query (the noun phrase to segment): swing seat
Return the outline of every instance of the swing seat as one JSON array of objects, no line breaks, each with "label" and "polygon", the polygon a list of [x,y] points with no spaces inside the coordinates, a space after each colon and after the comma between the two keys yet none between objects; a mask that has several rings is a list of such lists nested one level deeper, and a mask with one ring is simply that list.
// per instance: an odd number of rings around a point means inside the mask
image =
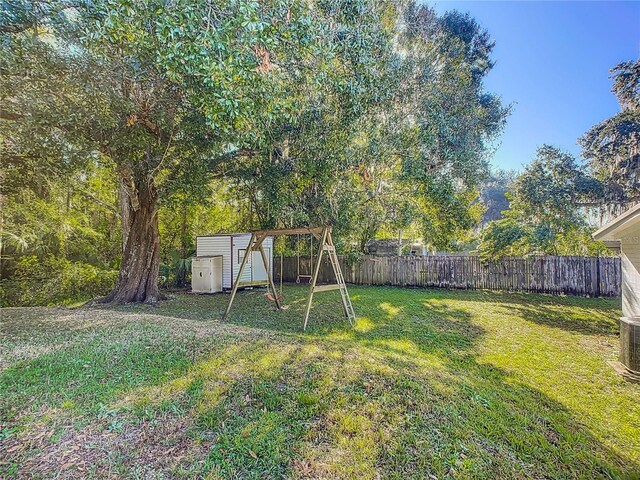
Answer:
[{"label": "swing seat", "polygon": [[301,279],[307,279],[307,283],[311,283],[312,275],[298,275],[296,281],[297,285],[301,283]]},{"label": "swing seat", "polygon": [[264,295],[268,300],[273,301],[275,302],[276,300],[280,301],[282,300],[282,296],[281,292],[277,297],[272,296],[274,295],[270,293],[268,293]]}]

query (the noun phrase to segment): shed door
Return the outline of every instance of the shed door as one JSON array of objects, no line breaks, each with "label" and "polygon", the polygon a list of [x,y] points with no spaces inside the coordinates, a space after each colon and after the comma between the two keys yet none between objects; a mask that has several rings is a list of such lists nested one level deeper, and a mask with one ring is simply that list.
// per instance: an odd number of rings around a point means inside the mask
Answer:
[{"label": "shed door", "polygon": [[[267,270],[266,270],[261,257],[261,253],[258,251],[253,251],[251,260],[252,268],[252,281],[267,281]],[[267,262],[269,263],[271,258],[271,253],[269,247],[263,247],[267,258]]]}]

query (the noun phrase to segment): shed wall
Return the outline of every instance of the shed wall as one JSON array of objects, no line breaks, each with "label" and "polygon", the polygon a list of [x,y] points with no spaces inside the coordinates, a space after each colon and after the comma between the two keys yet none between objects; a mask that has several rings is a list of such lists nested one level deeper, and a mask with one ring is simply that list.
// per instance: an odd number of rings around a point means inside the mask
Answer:
[{"label": "shed wall", "polygon": [[222,273],[223,279],[223,288],[227,289],[231,288],[231,235],[220,235],[218,236],[209,236],[197,237],[196,248],[196,252],[197,256],[207,256],[222,255],[223,257]]},{"label": "shed wall", "polygon": [[[239,258],[239,251],[247,248],[252,234],[243,234],[239,235],[230,235],[198,236],[196,242],[196,256],[208,256],[223,255],[222,278],[223,289],[231,289],[241,265],[242,257]],[[267,237],[263,243],[270,263],[271,271],[273,273],[272,257],[273,253],[273,237]],[[250,257],[244,270],[241,281],[246,281],[259,280],[253,278],[252,256]],[[258,253],[254,258],[260,258]]]},{"label": "shed wall", "polygon": [[[251,237],[250,233],[245,235],[236,235],[233,238],[232,281],[235,281],[237,275],[241,265],[242,257],[238,252],[247,249]],[[242,282],[249,281],[266,280],[266,276],[263,278],[257,278],[253,268],[253,263],[258,262],[261,267],[262,261],[259,252],[254,252],[248,260],[241,279]],[[273,250],[273,237],[267,237],[263,242],[263,246],[265,250],[271,271],[273,276],[273,264],[272,260]]]},{"label": "shed wall", "polygon": [[[235,281],[241,265],[242,259],[239,255],[240,250],[246,250],[251,236],[251,234],[233,237],[233,244],[232,267],[233,277],[230,282],[230,284]],[[251,281],[252,277],[252,259],[251,256],[248,260],[241,279],[242,282]]]}]

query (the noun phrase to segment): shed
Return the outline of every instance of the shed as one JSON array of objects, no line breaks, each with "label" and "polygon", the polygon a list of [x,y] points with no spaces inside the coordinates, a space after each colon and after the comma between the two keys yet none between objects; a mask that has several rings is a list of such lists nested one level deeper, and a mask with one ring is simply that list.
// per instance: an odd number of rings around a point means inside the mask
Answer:
[{"label": "shed", "polygon": [[370,239],[365,245],[365,253],[370,255],[389,256],[396,256],[400,254],[419,255],[425,256],[429,253],[426,246],[420,241],[416,241],[412,242],[407,240],[400,242],[396,239]]},{"label": "shed", "polygon": [[370,255],[391,256],[396,256],[403,247],[411,243],[407,241],[400,242],[396,239],[384,239],[370,239],[365,245],[365,253]]},{"label": "shed", "polygon": [[627,368],[635,373],[640,372],[640,203],[603,226],[592,235],[594,239],[603,241],[608,246],[619,251],[621,256],[622,274],[622,316],[620,322],[621,355],[620,360]]},{"label": "shed", "polygon": [[[196,257],[203,257],[222,256],[222,289],[232,289],[243,258],[246,252],[251,237],[251,233],[233,233],[227,234],[204,235],[196,237]],[[260,252],[253,250],[244,270],[241,281],[243,286],[256,285],[268,285],[267,273],[262,261]],[[273,276],[273,237],[267,237],[263,244],[271,272]]]}]

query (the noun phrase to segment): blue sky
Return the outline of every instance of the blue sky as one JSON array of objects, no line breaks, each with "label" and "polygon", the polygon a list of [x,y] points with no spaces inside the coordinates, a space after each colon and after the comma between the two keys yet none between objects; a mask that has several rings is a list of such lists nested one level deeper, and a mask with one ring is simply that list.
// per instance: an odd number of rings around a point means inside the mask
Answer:
[{"label": "blue sky", "polygon": [[487,90],[500,95],[505,103],[514,103],[513,110],[492,162],[497,168],[520,169],[534,157],[536,148],[543,143],[552,144],[579,155],[580,149],[575,140],[593,125],[619,112],[618,104],[610,91],[609,69],[621,61],[637,59],[640,55],[640,2],[601,1],[458,1],[437,0],[426,2],[440,12],[454,9],[469,12],[491,35],[496,42],[493,57],[497,64],[485,81]]}]

